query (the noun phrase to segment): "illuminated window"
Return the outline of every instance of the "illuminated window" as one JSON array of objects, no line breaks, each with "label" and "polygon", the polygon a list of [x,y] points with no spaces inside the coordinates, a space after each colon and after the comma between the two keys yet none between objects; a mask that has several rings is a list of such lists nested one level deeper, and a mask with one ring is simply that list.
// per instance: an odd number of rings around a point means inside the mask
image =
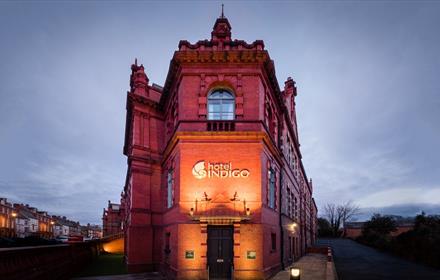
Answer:
[{"label": "illuminated window", "polygon": [[170,208],[173,206],[173,171],[171,168],[168,172],[167,179],[167,207]]},{"label": "illuminated window", "polygon": [[221,89],[212,92],[208,97],[208,120],[233,120],[235,116],[234,112],[235,108],[235,101],[234,96],[229,92]]},{"label": "illuminated window", "polygon": [[275,172],[271,167],[268,172],[269,190],[268,206],[273,209],[275,209]]}]

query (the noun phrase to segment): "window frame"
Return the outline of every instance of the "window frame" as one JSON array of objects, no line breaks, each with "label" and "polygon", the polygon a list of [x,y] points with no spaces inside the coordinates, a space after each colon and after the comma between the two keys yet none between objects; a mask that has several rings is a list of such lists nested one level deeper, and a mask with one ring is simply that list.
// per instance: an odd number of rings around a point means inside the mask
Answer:
[{"label": "window frame", "polygon": [[164,251],[167,256],[171,253],[171,232],[166,232],[165,237],[165,246]]},{"label": "window frame", "polygon": [[167,197],[166,195],[167,201],[167,209],[169,209],[173,207],[174,203],[174,168],[173,170],[172,168],[168,170],[167,175]]},{"label": "window frame", "polygon": [[277,248],[277,242],[276,233],[272,232],[271,233],[271,252],[276,252]]},{"label": "window frame", "polygon": [[[236,100],[235,96],[231,91],[227,89],[220,88],[212,91],[208,94],[207,99],[207,119],[211,121],[230,121],[236,119],[235,113],[236,105]],[[215,105],[214,104],[219,106],[220,110],[218,111],[210,110],[211,105]],[[232,109],[231,112],[229,106],[225,111],[222,107],[226,105],[231,105]],[[218,93],[221,95],[218,97],[212,96]],[[229,97],[225,97],[222,95],[229,95]],[[213,116],[218,115],[218,118]]]},{"label": "window frame", "polygon": [[288,217],[292,218],[292,195],[291,191],[289,187],[287,187],[287,213]]},{"label": "window frame", "polygon": [[269,167],[268,174],[268,207],[275,210],[276,208],[276,175],[275,170],[273,167]]}]

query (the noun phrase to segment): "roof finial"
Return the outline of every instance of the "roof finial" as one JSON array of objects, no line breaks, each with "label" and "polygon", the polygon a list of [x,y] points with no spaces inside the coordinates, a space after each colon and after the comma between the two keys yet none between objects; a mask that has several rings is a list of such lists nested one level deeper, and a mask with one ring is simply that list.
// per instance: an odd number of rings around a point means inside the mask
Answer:
[{"label": "roof finial", "polygon": [[221,18],[224,18],[224,5],[222,2],[222,9]]}]

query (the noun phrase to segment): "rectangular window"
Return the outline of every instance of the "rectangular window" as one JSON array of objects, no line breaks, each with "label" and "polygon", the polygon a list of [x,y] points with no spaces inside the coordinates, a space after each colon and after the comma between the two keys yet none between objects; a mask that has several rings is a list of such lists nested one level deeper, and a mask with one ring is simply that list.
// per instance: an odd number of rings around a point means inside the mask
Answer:
[{"label": "rectangular window", "polygon": [[170,232],[167,232],[165,236],[165,254],[169,254],[171,252],[170,247]]},{"label": "rectangular window", "polygon": [[287,204],[287,216],[291,217],[291,211],[292,213],[291,206],[292,202],[291,197],[291,193],[289,188],[287,188],[287,201],[288,199]]},{"label": "rectangular window", "polygon": [[280,132],[280,139],[279,146],[282,153],[284,154],[284,139],[283,139],[284,137],[283,132]]},{"label": "rectangular window", "polygon": [[292,155],[291,160],[292,160],[291,165],[290,163],[291,168],[295,169],[296,167],[296,157],[294,153],[293,152],[293,147],[291,147],[292,151]]},{"label": "rectangular window", "polygon": [[292,241],[292,237],[289,237],[289,258],[291,259],[293,258],[293,254],[292,250],[293,251],[292,249],[293,245]]},{"label": "rectangular window", "polygon": [[168,172],[167,177],[167,208],[171,208],[173,205],[173,182],[174,184],[173,175],[173,171],[171,168]]},{"label": "rectangular window", "polygon": [[276,235],[275,233],[271,233],[271,247],[272,251],[276,251]]},{"label": "rectangular window", "polygon": [[295,217],[293,218],[297,219],[298,217],[298,209],[297,204],[298,206],[297,202],[297,198],[295,196],[294,201],[294,215]]},{"label": "rectangular window", "polygon": [[268,172],[269,188],[269,196],[268,203],[270,208],[275,209],[275,186],[276,188],[275,179],[275,172],[271,167]]}]

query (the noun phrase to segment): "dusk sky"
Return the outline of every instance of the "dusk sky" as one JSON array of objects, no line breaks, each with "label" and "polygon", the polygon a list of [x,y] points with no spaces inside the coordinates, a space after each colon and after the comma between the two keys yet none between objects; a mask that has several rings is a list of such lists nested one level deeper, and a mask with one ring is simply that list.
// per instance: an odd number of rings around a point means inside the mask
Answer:
[{"label": "dusk sky", "polygon": [[[339,203],[351,200],[363,208],[363,218],[374,212],[414,215],[423,210],[430,214],[440,212],[440,1],[283,1],[277,2],[225,1],[225,14],[231,23],[233,39],[243,39],[250,42],[261,38],[275,63],[278,81],[281,85],[290,75],[298,84],[297,106],[300,144],[307,176],[313,178],[315,199],[319,208],[328,202]],[[122,154],[126,112],[126,96],[129,85],[130,66],[136,57],[143,64],[151,82],[163,85],[173,53],[182,39],[192,42],[209,38],[215,19],[219,16],[222,2],[70,1],[0,1],[0,197],[7,197],[10,201],[26,203],[53,214],[60,214],[81,222],[101,223],[102,211],[108,200],[118,202],[124,184],[126,172],[126,157]]]}]

